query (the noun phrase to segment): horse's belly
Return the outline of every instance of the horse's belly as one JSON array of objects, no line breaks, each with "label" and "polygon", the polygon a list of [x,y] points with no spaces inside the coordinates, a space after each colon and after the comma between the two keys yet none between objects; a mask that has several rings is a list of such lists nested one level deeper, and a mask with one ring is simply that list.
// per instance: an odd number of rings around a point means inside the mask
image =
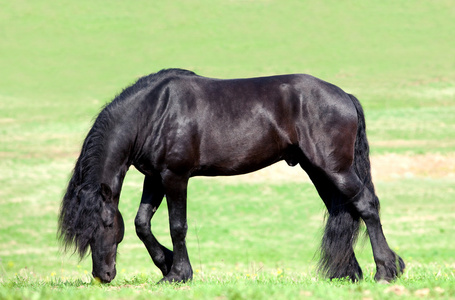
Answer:
[{"label": "horse's belly", "polygon": [[222,175],[237,175],[252,172],[268,166],[282,159],[283,159],[283,150],[275,143],[265,143],[260,141],[256,141],[244,139],[240,139],[232,143],[221,143],[202,146],[200,153],[200,158],[196,173],[199,175],[213,176]]}]

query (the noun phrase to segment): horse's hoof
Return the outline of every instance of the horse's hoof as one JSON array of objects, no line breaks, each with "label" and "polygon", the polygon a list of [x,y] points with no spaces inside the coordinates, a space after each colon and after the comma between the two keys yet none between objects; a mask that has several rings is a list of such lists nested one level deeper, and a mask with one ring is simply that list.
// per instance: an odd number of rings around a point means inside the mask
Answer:
[{"label": "horse's hoof", "polygon": [[170,282],[165,278],[167,277],[164,277],[156,283],[159,285],[162,284],[169,284],[172,282]]},{"label": "horse's hoof", "polygon": [[168,275],[163,277],[157,284],[172,284],[181,283],[185,283],[191,280],[192,278],[192,276],[187,277],[179,276],[173,276],[168,274]]},{"label": "horse's hoof", "polygon": [[390,284],[390,281],[388,281],[384,279],[379,279],[381,280],[377,281],[378,284],[382,284],[385,285]]}]

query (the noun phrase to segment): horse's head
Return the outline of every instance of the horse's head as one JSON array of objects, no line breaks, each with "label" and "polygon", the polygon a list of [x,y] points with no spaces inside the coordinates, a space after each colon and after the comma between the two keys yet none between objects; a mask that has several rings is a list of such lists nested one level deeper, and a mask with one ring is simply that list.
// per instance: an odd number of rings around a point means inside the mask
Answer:
[{"label": "horse's head", "polygon": [[118,244],[122,241],[124,234],[124,225],[122,217],[118,208],[118,204],[113,199],[111,190],[107,185],[101,184],[101,196],[103,199],[102,203],[100,223],[91,240],[90,245],[92,256],[93,268],[92,275],[104,283],[108,283],[112,281],[116,275],[116,257]]}]

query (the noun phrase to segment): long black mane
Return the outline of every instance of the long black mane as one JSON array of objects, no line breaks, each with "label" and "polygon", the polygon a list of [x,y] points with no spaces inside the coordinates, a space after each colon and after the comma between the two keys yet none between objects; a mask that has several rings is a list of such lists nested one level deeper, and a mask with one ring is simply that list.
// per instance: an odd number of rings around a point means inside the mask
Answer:
[{"label": "long black mane", "polygon": [[133,96],[137,93],[146,89],[152,89],[156,82],[173,75],[197,75],[190,71],[175,69],[166,69],[140,78],[132,85],[126,88],[101,110],[83,144],[81,152],[74,169],[61,205],[58,223],[59,228],[58,233],[58,238],[62,243],[66,252],[69,248],[74,248],[82,258],[86,255],[90,242],[100,223],[100,213],[102,205],[102,199],[100,195],[100,184],[99,180],[100,168],[100,162],[103,156],[105,143],[105,136],[115,121],[114,114],[122,102],[126,99]]}]

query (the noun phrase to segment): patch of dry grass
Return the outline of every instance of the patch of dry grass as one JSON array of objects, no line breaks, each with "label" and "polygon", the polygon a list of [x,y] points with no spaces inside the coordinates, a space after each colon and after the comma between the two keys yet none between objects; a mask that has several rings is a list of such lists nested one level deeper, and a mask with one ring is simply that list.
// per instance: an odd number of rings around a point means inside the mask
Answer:
[{"label": "patch of dry grass", "polygon": [[[372,172],[374,181],[388,181],[403,178],[455,178],[455,154],[452,153],[443,155],[439,154],[406,155],[390,153],[391,154],[377,155],[371,157]],[[273,165],[258,171],[251,173],[237,176],[225,177],[219,177],[215,179],[228,184],[270,182],[276,183],[293,182],[310,182],[309,177],[302,170],[299,166],[293,167],[289,167],[283,160]]]}]

